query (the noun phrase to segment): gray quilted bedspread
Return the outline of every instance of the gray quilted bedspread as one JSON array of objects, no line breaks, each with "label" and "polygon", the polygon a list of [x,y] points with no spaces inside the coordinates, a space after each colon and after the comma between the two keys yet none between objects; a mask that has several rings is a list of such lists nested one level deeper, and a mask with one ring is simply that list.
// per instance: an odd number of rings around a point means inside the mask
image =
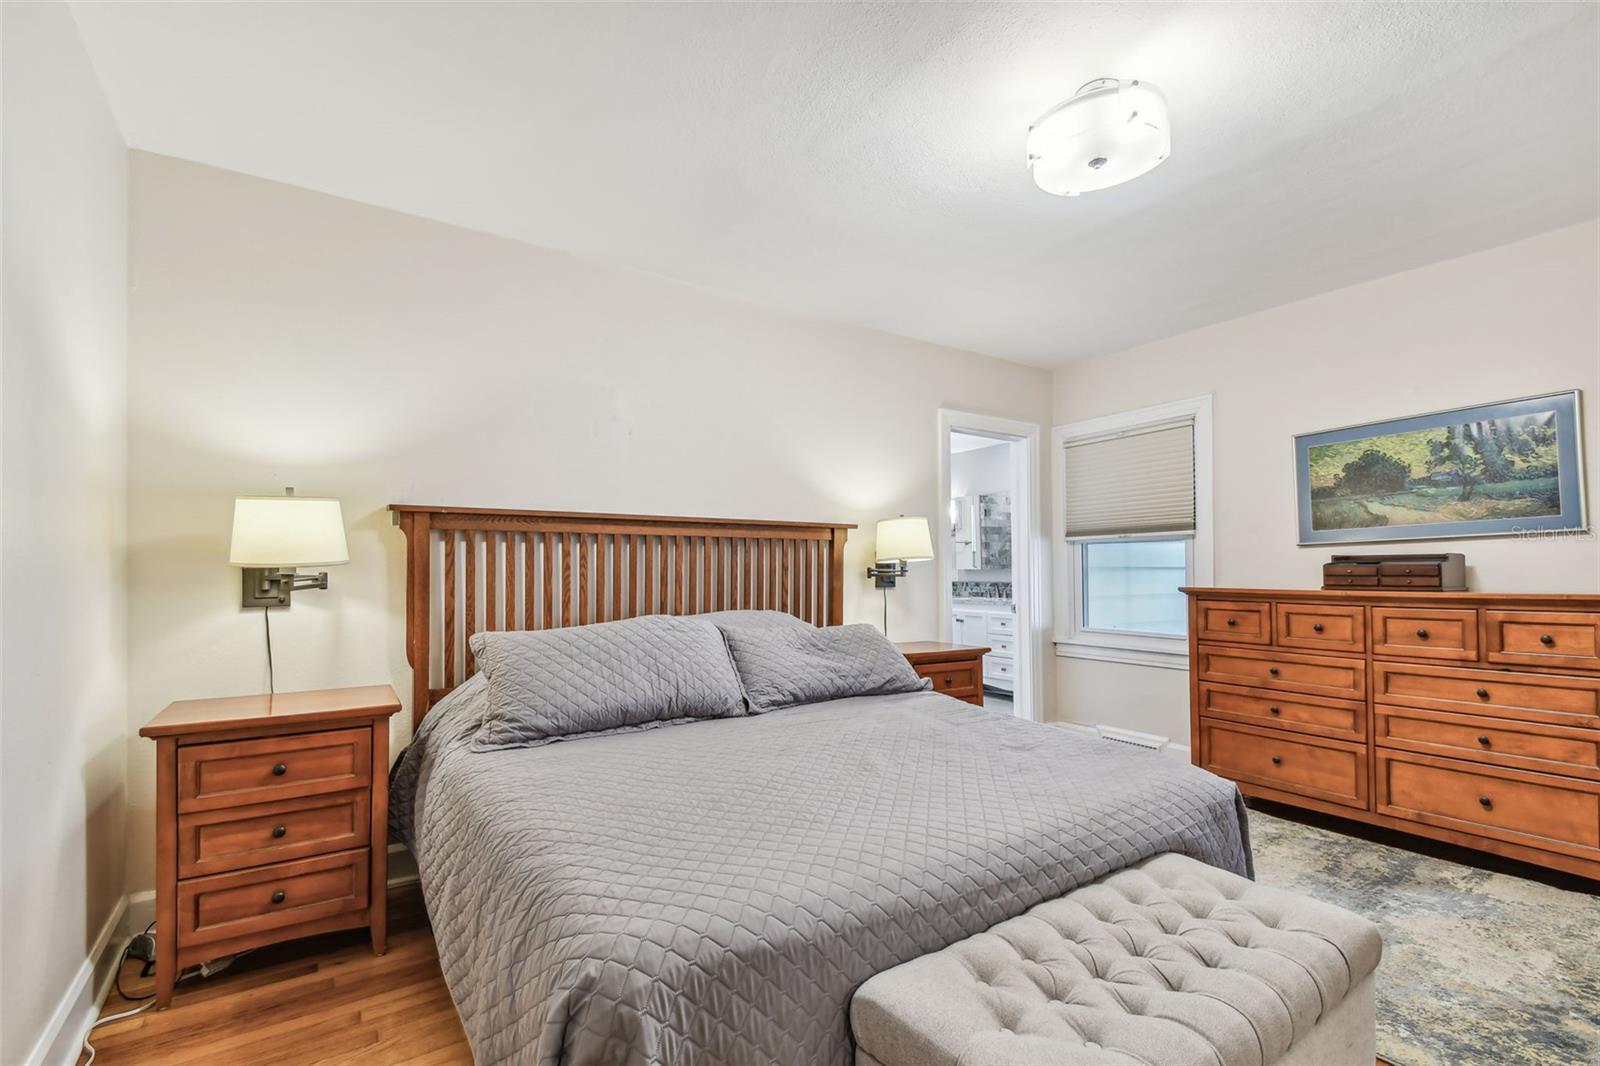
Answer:
[{"label": "gray quilted bedspread", "polygon": [[1244,808],[1233,784],[1170,758],[1066,730],[1005,717],[928,691],[807,704],[759,716],[694,721],[649,731],[579,739],[538,748],[474,753],[468,745],[485,706],[479,678],[435,708],[393,772],[395,825],[415,850],[444,973],[479,1063],[849,1064],[848,1002],[853,990],[876,972],[947,945],[1146,857],[1173,851],[1248,876],[1251,863]]}]

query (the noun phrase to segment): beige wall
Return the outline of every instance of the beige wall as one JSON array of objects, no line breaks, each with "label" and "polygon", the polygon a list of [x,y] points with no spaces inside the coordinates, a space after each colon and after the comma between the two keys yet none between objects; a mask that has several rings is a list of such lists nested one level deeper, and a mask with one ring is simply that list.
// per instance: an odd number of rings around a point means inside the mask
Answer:
[{"label": "beige wall", "polygon": [[87,958],[123,896],[126,651],[124,571],[127,154],[64,4],[0,4],[0,67],[3,71],[3,325],[0,354],[0,626],[5,638],[0,687],[0,1062],[16,1063],[47,1055],[57,1006],[67,1009],[60,1030],[69,1044],[92,1004]]},{"label": "beige wall", "polygon": [[[296,489],[343,499],[352,563],[333,571],[331,591],[302,593],[272,620],[280,689],[387,680],[409,692],[402,642],[402,538],[383,509],[390,501],[853,521],[862,524],[849,540],[846,619],[877,621],[882,605],[860,574],[870,557],[872,522],[885,515],[930,513],[937,500],[937,408],[946,404],[1046,424],[1049,416],[1049,373],[866,330],[793,317],[644,275],[279,184],[161,157],[133,153],[130,456],[131,731],[170,700],[264,690],[262,615],[239,609],[239,575],[225,561],[233,495]],[[891,630],[898,640],[936,636],[936,566],[918,566],[891,596]],[[151,748],[134,740],[131,888],[149,885]]]},{"label": "beige wall", "polygon": [[[1214,394],[1215,581],[1218,585],[1316,587],[1329,547],[1297,548],[1290,438],[1296,433],[1572,388],[1585,390],[1587,487],[1592,515],[1600,448],[1600,223],[1591,222],[1294,303],[1091,361],[1070,364],[1056,372],[1054,416],[1057,424],[1207,393]],[[1057,658],[1058,714],[1062,719],[1121,725],[1187,742],[1187,675],[1183,671]],[[1588,536],[1554,540],[1491,538],[1425,544],[1427,549],[1463,551],[1474,589],[1561,592],[1600,592],[1600,543]]]}]

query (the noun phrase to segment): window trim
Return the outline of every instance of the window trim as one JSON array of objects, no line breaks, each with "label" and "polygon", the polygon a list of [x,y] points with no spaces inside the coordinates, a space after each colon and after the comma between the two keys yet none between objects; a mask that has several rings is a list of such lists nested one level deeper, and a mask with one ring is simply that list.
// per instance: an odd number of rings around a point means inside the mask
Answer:
[{"label": "window trim", "polygon": [[1165,533],[1131,535],[1126,537],[1066,537],[1064,512],[1059,505],[1052,507],[1054,571],[1056,576],[1055,653],[1062,657],[1119,662],[1183,670],[1189,667],[1187,637],[1088,629],[1083,626],[1083,544],[1113,540],[1170,540],[1182,535],[1187,538],[1188,583],[1193,586],[1211,586],[1214,581],[1212,490],[1212,398],[1211,394],[1053,427],[1052,434],[1052,499],[1058,499],[1065,474],[1065,447],[1102,436],[1187,419],[1193,420],[1195,468],[1195,529],[1193,535]]}]

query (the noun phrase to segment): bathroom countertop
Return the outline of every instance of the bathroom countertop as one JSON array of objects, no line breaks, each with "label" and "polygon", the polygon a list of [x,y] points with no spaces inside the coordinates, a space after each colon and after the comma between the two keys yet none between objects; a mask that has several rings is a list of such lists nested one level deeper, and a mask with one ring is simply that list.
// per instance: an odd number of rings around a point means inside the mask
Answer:
[{"label": "bathroom countertop", "polygon": [[1013,601],[1009,599],[970,597],[953,597],[952,602],[953,607],[967,609],[973,609],[990,608],[1009,611],[1014,609]]}]

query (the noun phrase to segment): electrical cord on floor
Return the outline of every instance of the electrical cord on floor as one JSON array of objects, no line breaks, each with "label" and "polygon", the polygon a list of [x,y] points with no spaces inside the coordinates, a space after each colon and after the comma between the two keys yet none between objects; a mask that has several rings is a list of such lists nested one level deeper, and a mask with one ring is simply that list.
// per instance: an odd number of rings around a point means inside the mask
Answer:
[{"label": "electrical cord on floor", "polygon": [[[119,996],[128,1001],[144,1000],[137,1007],[114,1014],[98,1017],[85,1034],[82,1049],[86,1057],[80,1066],[89,1066],[95,1059],[96,1051],[89,1038],[93,1030],[105,1024],[130,1018],[145,1012],[154,1007],[155,992],[138,996],[129,996],[121,987],[121,972],[137,939],[137,935],[130,938],[119,955],[114,976],[114,986]],[[198,977],[210,976],[224,968],[237,958],[250,953],[246,951],[227,958],[221,966],[210,968],[206,965],[198,966],[178,975],[175,984]],[[157,923],[151,922],[141,935],[148,935]]]}]

